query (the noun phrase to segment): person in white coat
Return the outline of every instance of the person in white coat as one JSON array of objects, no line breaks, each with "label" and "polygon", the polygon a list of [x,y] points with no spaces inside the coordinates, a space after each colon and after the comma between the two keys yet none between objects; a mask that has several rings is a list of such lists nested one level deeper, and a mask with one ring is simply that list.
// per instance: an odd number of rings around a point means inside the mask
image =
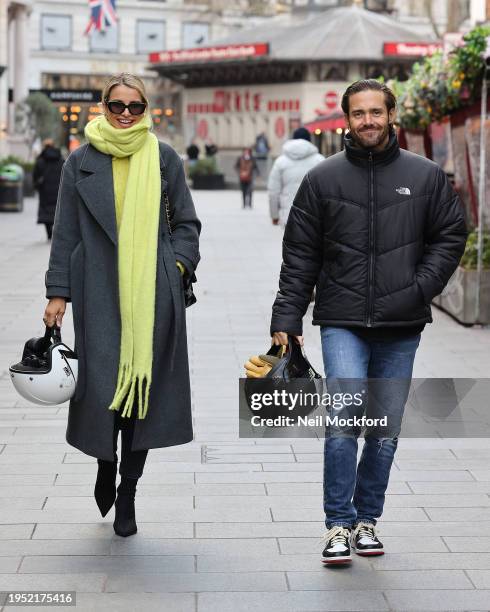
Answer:
[{"label": "person in white coat", "polygon": [[280,224],[283,228],[287,221],[291,205],[302,180],[306,174],[310,170],[320,162],[324,160],[324,156],[319,153],[317,147],[310,142],[311,138],[310,133],[305,127],[299,127],[294,131],[292,139],[286,141],[283,146],[282,153],[274,162],[268,180],[268,187],[270,210],[273,225]]}]

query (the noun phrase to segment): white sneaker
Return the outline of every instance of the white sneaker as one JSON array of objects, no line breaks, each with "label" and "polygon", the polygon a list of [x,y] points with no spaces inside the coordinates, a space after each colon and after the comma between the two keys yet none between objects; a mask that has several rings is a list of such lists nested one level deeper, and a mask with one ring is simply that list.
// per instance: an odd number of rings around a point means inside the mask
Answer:
[{"label": "white sneaker", "polygon": [[384,553],[383,545],[376,536],[375,527],[372,523],[363,522],[359,522],[353,529],[351,537],[351,544],[354,550],[358,555],[365,556],[383,555]]},{"label": "white sneaker", "polygon": [[322,561],[327,564],[342,564],[351,562],[351,554],[349,541],[351,534],[351,530],[348,528],[340,526],[334,526],[326,532],[321,539],[327,542],[322,554],[323,558]]}]

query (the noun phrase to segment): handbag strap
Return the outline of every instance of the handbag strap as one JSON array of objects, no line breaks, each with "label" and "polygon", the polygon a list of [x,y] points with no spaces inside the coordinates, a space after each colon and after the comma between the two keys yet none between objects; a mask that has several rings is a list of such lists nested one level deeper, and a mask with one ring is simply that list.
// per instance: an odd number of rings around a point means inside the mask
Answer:
[{"label": "handbag strap", "polygon": [[[165,207],[165,211],[166,219],[170,237],[172,234],[172,228],[170,218],[170,204],[166,188],[163,192],[163,198]],[[165,171],[166,167],[159,147],[160,168],[161,172],[161,177],[168,183]]]}]

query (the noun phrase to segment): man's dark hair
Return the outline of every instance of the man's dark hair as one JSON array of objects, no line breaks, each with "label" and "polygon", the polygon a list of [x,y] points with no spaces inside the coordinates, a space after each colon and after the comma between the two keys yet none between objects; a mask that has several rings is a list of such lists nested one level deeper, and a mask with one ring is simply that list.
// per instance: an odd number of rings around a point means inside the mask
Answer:
[{"label": "man's dark hair", "polygon": [[379,91],[384,93],[385,102],[388,112],[396,107],[396,99],[390,88],[385,84],[375,79],[361,79],[353,83],[347,88],[342,97],[341,106],[344,113],[348,115],[349,111],[349,99],[351,95],[364,91],[370,90]]}]

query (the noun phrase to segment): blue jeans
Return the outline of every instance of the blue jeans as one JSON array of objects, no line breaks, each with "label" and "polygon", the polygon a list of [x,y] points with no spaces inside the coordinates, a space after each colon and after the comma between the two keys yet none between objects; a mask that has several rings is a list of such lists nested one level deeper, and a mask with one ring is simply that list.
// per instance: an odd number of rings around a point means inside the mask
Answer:
[{"label": "blue jeans", "polygon": [[[328,529],[334,525],[350,527],[361,521],[375,524],[382,513],[389,476],[398,441],[399,428],[390,438],[379,437],[367,431],[360,461],[357,466],[357,440],[360,430],[353,430],[346,435],[326,435],[324,449],[324,500],[325,522]],[[420,334],[401,340],[388,342],[366,341],[347,329],[332,327],[321,327],[321,334],[324,365],[329,393],[340,388],[351,393],[365,388],[367,379],[385,379],[377,383],[376,397],[389,415],[398,419],[400,426],[409,391],[414,359],[420,340]],[[347,389],[339,379],[351,379],[345,382]],[[397,379],[392,386],[387,379]]]}]

